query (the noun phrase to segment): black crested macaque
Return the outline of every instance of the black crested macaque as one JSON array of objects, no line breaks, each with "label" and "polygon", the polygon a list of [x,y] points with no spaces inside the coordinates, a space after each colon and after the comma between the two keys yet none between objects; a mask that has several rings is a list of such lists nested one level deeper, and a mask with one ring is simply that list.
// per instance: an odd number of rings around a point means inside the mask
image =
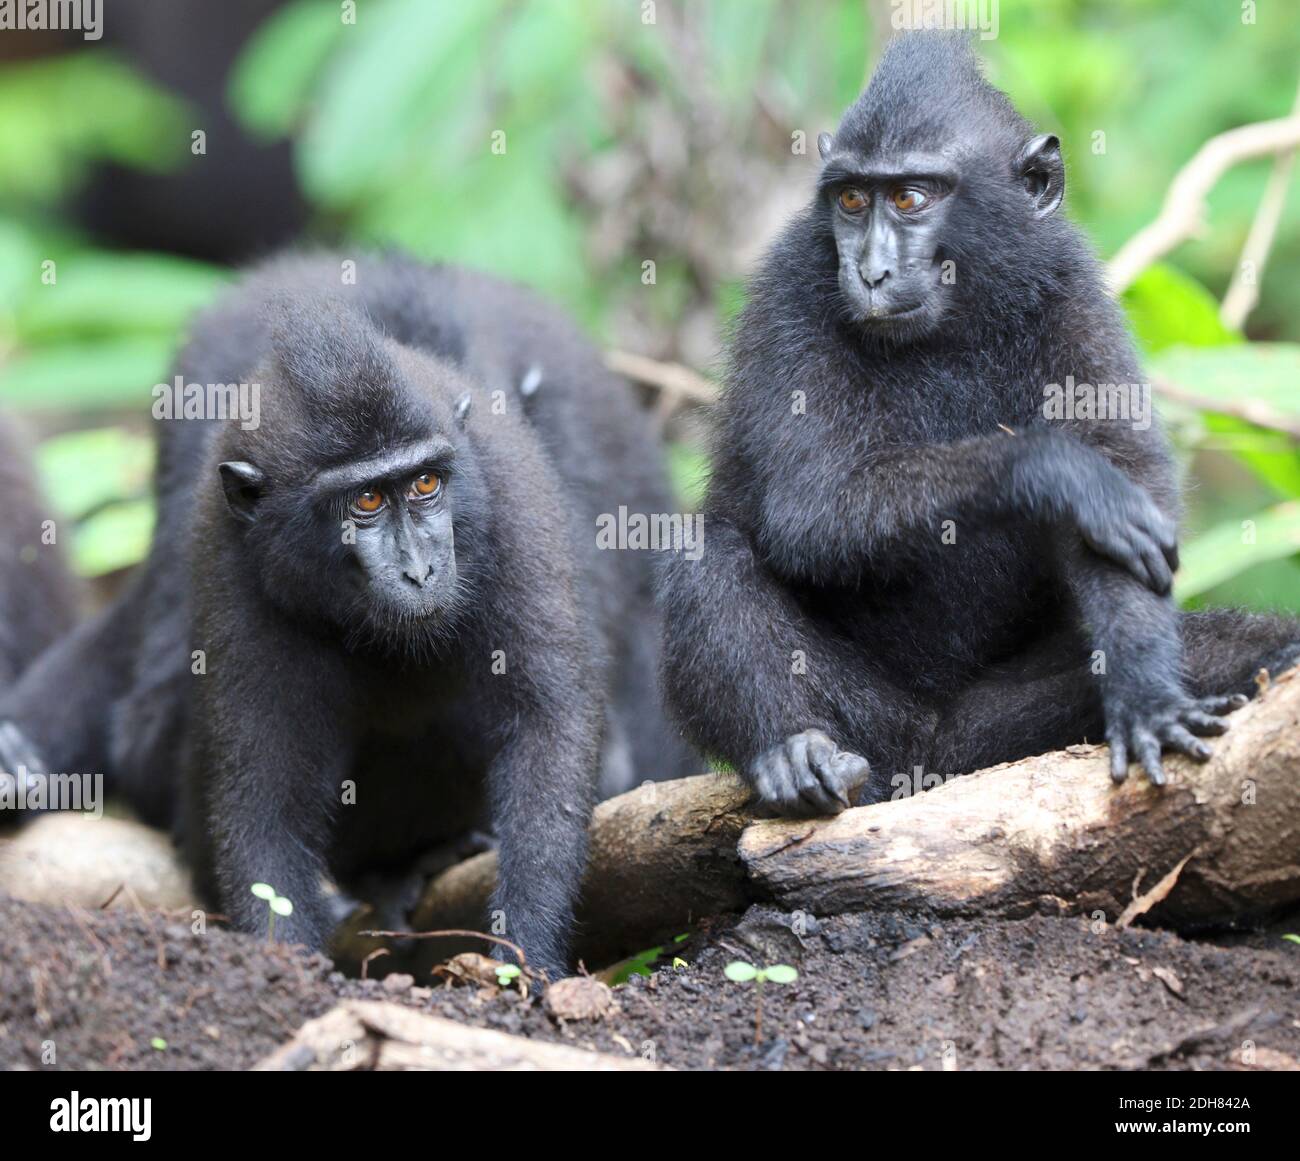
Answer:
[{"label": "black crested macaque", "polygon": [[597,549],[596,517],[623,505],[639,513],[671,510],[658,449],[628,387],[568,322],[527,292],[466,271],[395,258],[361,259],[354,285],[342,286],[338,257],[282,258],[255,272],[223,302],[199,316],[177,370],[187,383],[260,383],[260,420],[165,421],[159,460],[159,524],[151,558],[131,593],[85,634],[80,664],[97,636],[130,661],[108,711],[71,742],[39,706],[54,681],[74,679],[73,650],[3,708],[53,769],[74,750],[105,743],[118,788],[156,818],[173,813],[170,765],[183,764],[180,834],[204,889],[241,930],[266,930],[266,904],[249,894],[252,883],[266,882],[294,905],[276,937],[323,948],[334,917],[319,884],[324,874],[346,884],[363,872],[404,869],[431,847],[489,822],[500,845],[493,931],[523,946],[529,963],[554,977],[565,970],[569,928],[585,860],[587,822],[595,796],[627,788],[635,777],[673,776],[689,769],[690,756],[659,708],[651,554]]},{"label": "black crested macaque", "polygon": [[[1115,780],[1136,760],[1154,783],[1163,783],[1162,748],[1206,759],[1204,736],[1221,733],[1262,666],[1277,673],[1300,655],[1300,622],[1228,611],[1180,614],[1171,599],[1178,499],[1174,469],[1120,311],[1081,233],[1060,215],[1064,170],[1057,138],[1037,133],[984,77],[964,37],[919,32],[896,39],[836,133],[818,140],[824,164],[813,202],[788,225],[752,280],[718,410],[701,559],[670,558],[660,588],[666,620],[664,688],[690,739],[742,771],[761,798],[783,813],[836,813],[852,801],[875,802],[910,787],[916,770],[948,777],[1086,740],[1109,742]],[[1095,406],[1057,419],[1052,399],[1076,383],[1105,391]]]},{"label": "black crested macaque", "polygon": [[34,464],[25,452],[19,431],[9,419],[0,415],[0,534],[0,691],[8,688],[38,655],[71,628],[76,618],[79,589],[68,569],[53,512],[38,487]]}]

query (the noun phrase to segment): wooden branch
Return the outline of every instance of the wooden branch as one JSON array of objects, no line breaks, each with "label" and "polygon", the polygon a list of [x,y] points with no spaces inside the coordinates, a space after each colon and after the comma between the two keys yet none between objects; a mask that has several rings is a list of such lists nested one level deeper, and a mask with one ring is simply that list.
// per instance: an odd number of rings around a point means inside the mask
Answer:
[{"label": "wooden branch", "polygon": [[[1241,329],[1258,300],[1259,288],[1280,221],[1297,150],[1291,149],[1277,155],[1242,251],[1220,309],[1221,322],[1234,329]],[[1293,116],[1300,116],[1300,89],[1292,110]]]},{"label": "wooden branch", "polygon": [[[590,965],[603,965],[652,942],[685,931],[695,919],[742,909],[751,899],[735,844],[752,814],[746,810],[751,794],[738,778],[730,775],[705,775],[665,782],[649,783],[599,805],[593,818],[589,869],[579,919],[577,953]],[[496,877],[496,852],[485,852],[447,870],[430,882],[411,923],[416,931],[481,926]],[[629,947],[628,940],[645,939],[645,944]]]},{"label": "wooden branch", "polygon": [[1293,150],[1300,146],[1300,115],[1238,127],[1210,139],[1175,176],[1157,218],[1128,240],[1108,264],[1108,281],[1115,294],[1119,294],[1147,267],[1203,228],[1206,196],[1226,170],[1243,161]]},{"label": "wooden branch", "polygon": [[1283,434],[1300,443],[1300,420],[1276,409],[1268,403],[1251,399],[1233,401],[1197,393],[1164,379],[1156,379],[1153,383],[1155,390],[1164,398],[1201,410],[1209,411],[1242,419],[1256,426]]},{"label": "wooden branch", "polygon": [[680,407],[687,405],[707,405],[715,400],[718,392],[715,383],[681,363],[663,362],[625,351],[611,350],[606,353],[606,365],[615,372],[635,381],[652,386],[661,393],[657,410],[664,419]]},{"label": "wooden branch", "polygon": [[[1291,672],[1239,714],[1205,766],[1170,755],[1171,785],[1156,790],[1137,772],[1119,789],[1110,783],[1104,747],[1079,746],[963,776],[921,796],[847,811],[837,817],[812,820],[755,819],[745,790],[733,776],[710,775],[644,787],[603,804],[597,809],[578,952],[593,966],[646,946],[710,913],[733,911],[758,898],[821,915],[881,908],[913,908],[949,915],[1103,912],[1114,922],[1136,898],[1163,920],[1178,923],[1233,919],[1300,900],[1300,676]],[[485,911],[495,872],[495,855],[481,855],[431,881],[418,911],[416,929],[473,923]],[[1187,859],[1171,885],[1159,881]]]},{"label": "wooden branch", "polygon": [[655,1065],[634,1056],[622,1057],[468,1026],[390,1002],[349,1001],[306,1023],[290,1041],[254,1066],[254,1071],[659,1071]]}]

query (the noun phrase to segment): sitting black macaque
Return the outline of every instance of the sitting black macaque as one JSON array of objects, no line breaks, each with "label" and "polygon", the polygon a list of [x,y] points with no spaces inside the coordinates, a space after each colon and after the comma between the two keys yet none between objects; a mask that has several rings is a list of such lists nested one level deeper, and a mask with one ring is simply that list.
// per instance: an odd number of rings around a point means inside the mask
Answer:
[{"label": "sitting black macaque", "polygon": [[[342,286],[337,257],[282,258],[253,273],[226,300],[199,317],[177,369],[187,384],[260,384],[260,417],[164,421],[158,473],[159,522],[151,557],[130,594],[63,649],[53,651],[1,710],[49,769],[105,755],[118,788],[158,821],[174,814],[172,768],[183,767],[180,832],[203,889],[241,930],[266,930],[266,909],[248,888],[265,881],[294,905],[275,930],[286,941],[324,947],[333,922],[319,881],[405,865],[431,847],[490,821],[500,846],[495,927],[553,978],[562,972],[593,800],[644,777],[685,773],[691,757],[663,716],[656,688],[658,639],[649,553],[598,550],[595,518],[605,511],[668,512],[671,506],[657,446],[630,390],[568,322],[527,292],[466,271],[389,257],[358,261],[355,285]],[[90,664],[98,653],[118,660],[115,671]]]},{"label": "sitting black macaque", "polygon": [[[1227,611],[1179,614],[1169,595],[1176,561],[1176,478],[1124,320],[1084,239],[1059,215],[1065,176],[1057,138],[1037,133],[984,77],[964,37],[918,32],[895,40],[835,134],[818,140],[824,165],[813,202],[789,224],[753,278],[717,414],[701,559],[669,559],[659,596],[666,616],[664,688],[690,739],[743,772],[761,798],[783,813],[835,813],[852,801],[876,802],[911,784],[917,770],[947,777],[1086,740],[1110,742],[1112,776],[1122,781],[1132,759],[1161,784],[1163,747],[1204,760],[1227,712],[1243,703],[1261,666],[1277,672],[1300,655],[1300,623]],[[1060,393],[1080,387],[1097,393],[1095,408],[1059,406]]]},{"label": "sitting black macaque", "polygon": [[78,589],[66,565],[53,513],[37,486],[35,468],[21,445],[19,433],[7,418],[0,416],[0,535],[0,692],[12,684],[33,659],[73,625],[76,615]]}]

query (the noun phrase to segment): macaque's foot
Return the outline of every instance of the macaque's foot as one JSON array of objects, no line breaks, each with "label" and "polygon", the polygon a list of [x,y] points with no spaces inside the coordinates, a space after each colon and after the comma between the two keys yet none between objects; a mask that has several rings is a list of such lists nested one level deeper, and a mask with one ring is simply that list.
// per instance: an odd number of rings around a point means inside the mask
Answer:
[{"label": "macaque's foot", "polygon": [[1116,714],[1106,730],[1111,752],[1111,773],[1114,781],[1121,784],[1126,778],[1130,760],[1139,763],[1153,784],[1159,786],[1167,782],[1161,761],[1162,750],[1181,753],[1199,762],[1207,761],[1212,753],[1211,747],[1200,738],[1224,734],[1230,725],[1224,716],[1244,706],[1248,700],[1243,694],[1199,698],[1183,697],[1171,706],[1155,711],[1139,711]]},{"label": "macaque's foot", "polygon": [[827,735],[817,730],[808,730],[790,737],[759,754],[749,769],[749,780],[763,802],[784,815],[816,816],[837,814],[850,806],[853,792],[867,780],[869,773],[868,761],[856,754],[839,750]]}]

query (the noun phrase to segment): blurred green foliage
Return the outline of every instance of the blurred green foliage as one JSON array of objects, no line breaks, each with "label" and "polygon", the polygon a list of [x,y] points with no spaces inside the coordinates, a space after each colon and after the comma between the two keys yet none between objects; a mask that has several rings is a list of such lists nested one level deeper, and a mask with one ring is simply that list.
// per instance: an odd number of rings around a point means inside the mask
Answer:
[{"label": "blurred green foliage", "polygon": [[[653,26],[639,0],[465,0],[371,0],[345,25],[336,0],[290,0],[253,35],[228,78],[226,101],[253,135],[291,141],[299,182],[315,212],[314,237],[402,247],[422,256],[460,261],[529,283],[569,308],[605,341],[637,343],[681,359],[677,328],[696,310],[723,327],[743,299],[742,271],[702,260],[686,227],[743,241],[757,228],[745,215],[756,199],[743,159],[810,182],[813,162],[791,154],[791,133],[830,128],[867,76],[879,38],[864,0],[696,0],[658,3]],[[226,271],[166,255],[107,252],[76,228],[75,206],[89,167],[105,161],[156,171],[220,160],[191,157],[186,104],[140,77],[107,48],[93,44],[0,67],[0,400],[59,433],[40,448],[40,470],[59,509],[77,524],[76,561],[89,574],[113,570],[139,558],[149,535],[148,389],[168,377],[168,361],[187,318],[227,281]],[[1243,24],[1239,4],[1208,0],[1002,0],[997,38],[981,45],[992,77],[1033,121],[1062,135],[1069,172],[1069,208],[1107,256],[1157,213],[1174,172],[1215,132],[1289,112],[1300,80],[1300,23],[1290,2],[1259,0],[1256,24]],[[1221,324],[1217,311],[1271,167],[1267,161],[1230,170],[1211,195],[1208,230],[1138,277],[1123,298],[1154,380],[1167,380],[1198,401],[1163,408],[1194,479],[1180,593],[1185,600],[1300,606],[1300,458],[1294,441],[1213,407],[1258,402],[1295,424],[1300,416],[1300,193],[1293,187],[1245,336]],[[692,500],[704,485],[700,450],[681,444],[670,451],[674,477]],[[640,281],[645,258],[658,265],[653,295]]]}]

